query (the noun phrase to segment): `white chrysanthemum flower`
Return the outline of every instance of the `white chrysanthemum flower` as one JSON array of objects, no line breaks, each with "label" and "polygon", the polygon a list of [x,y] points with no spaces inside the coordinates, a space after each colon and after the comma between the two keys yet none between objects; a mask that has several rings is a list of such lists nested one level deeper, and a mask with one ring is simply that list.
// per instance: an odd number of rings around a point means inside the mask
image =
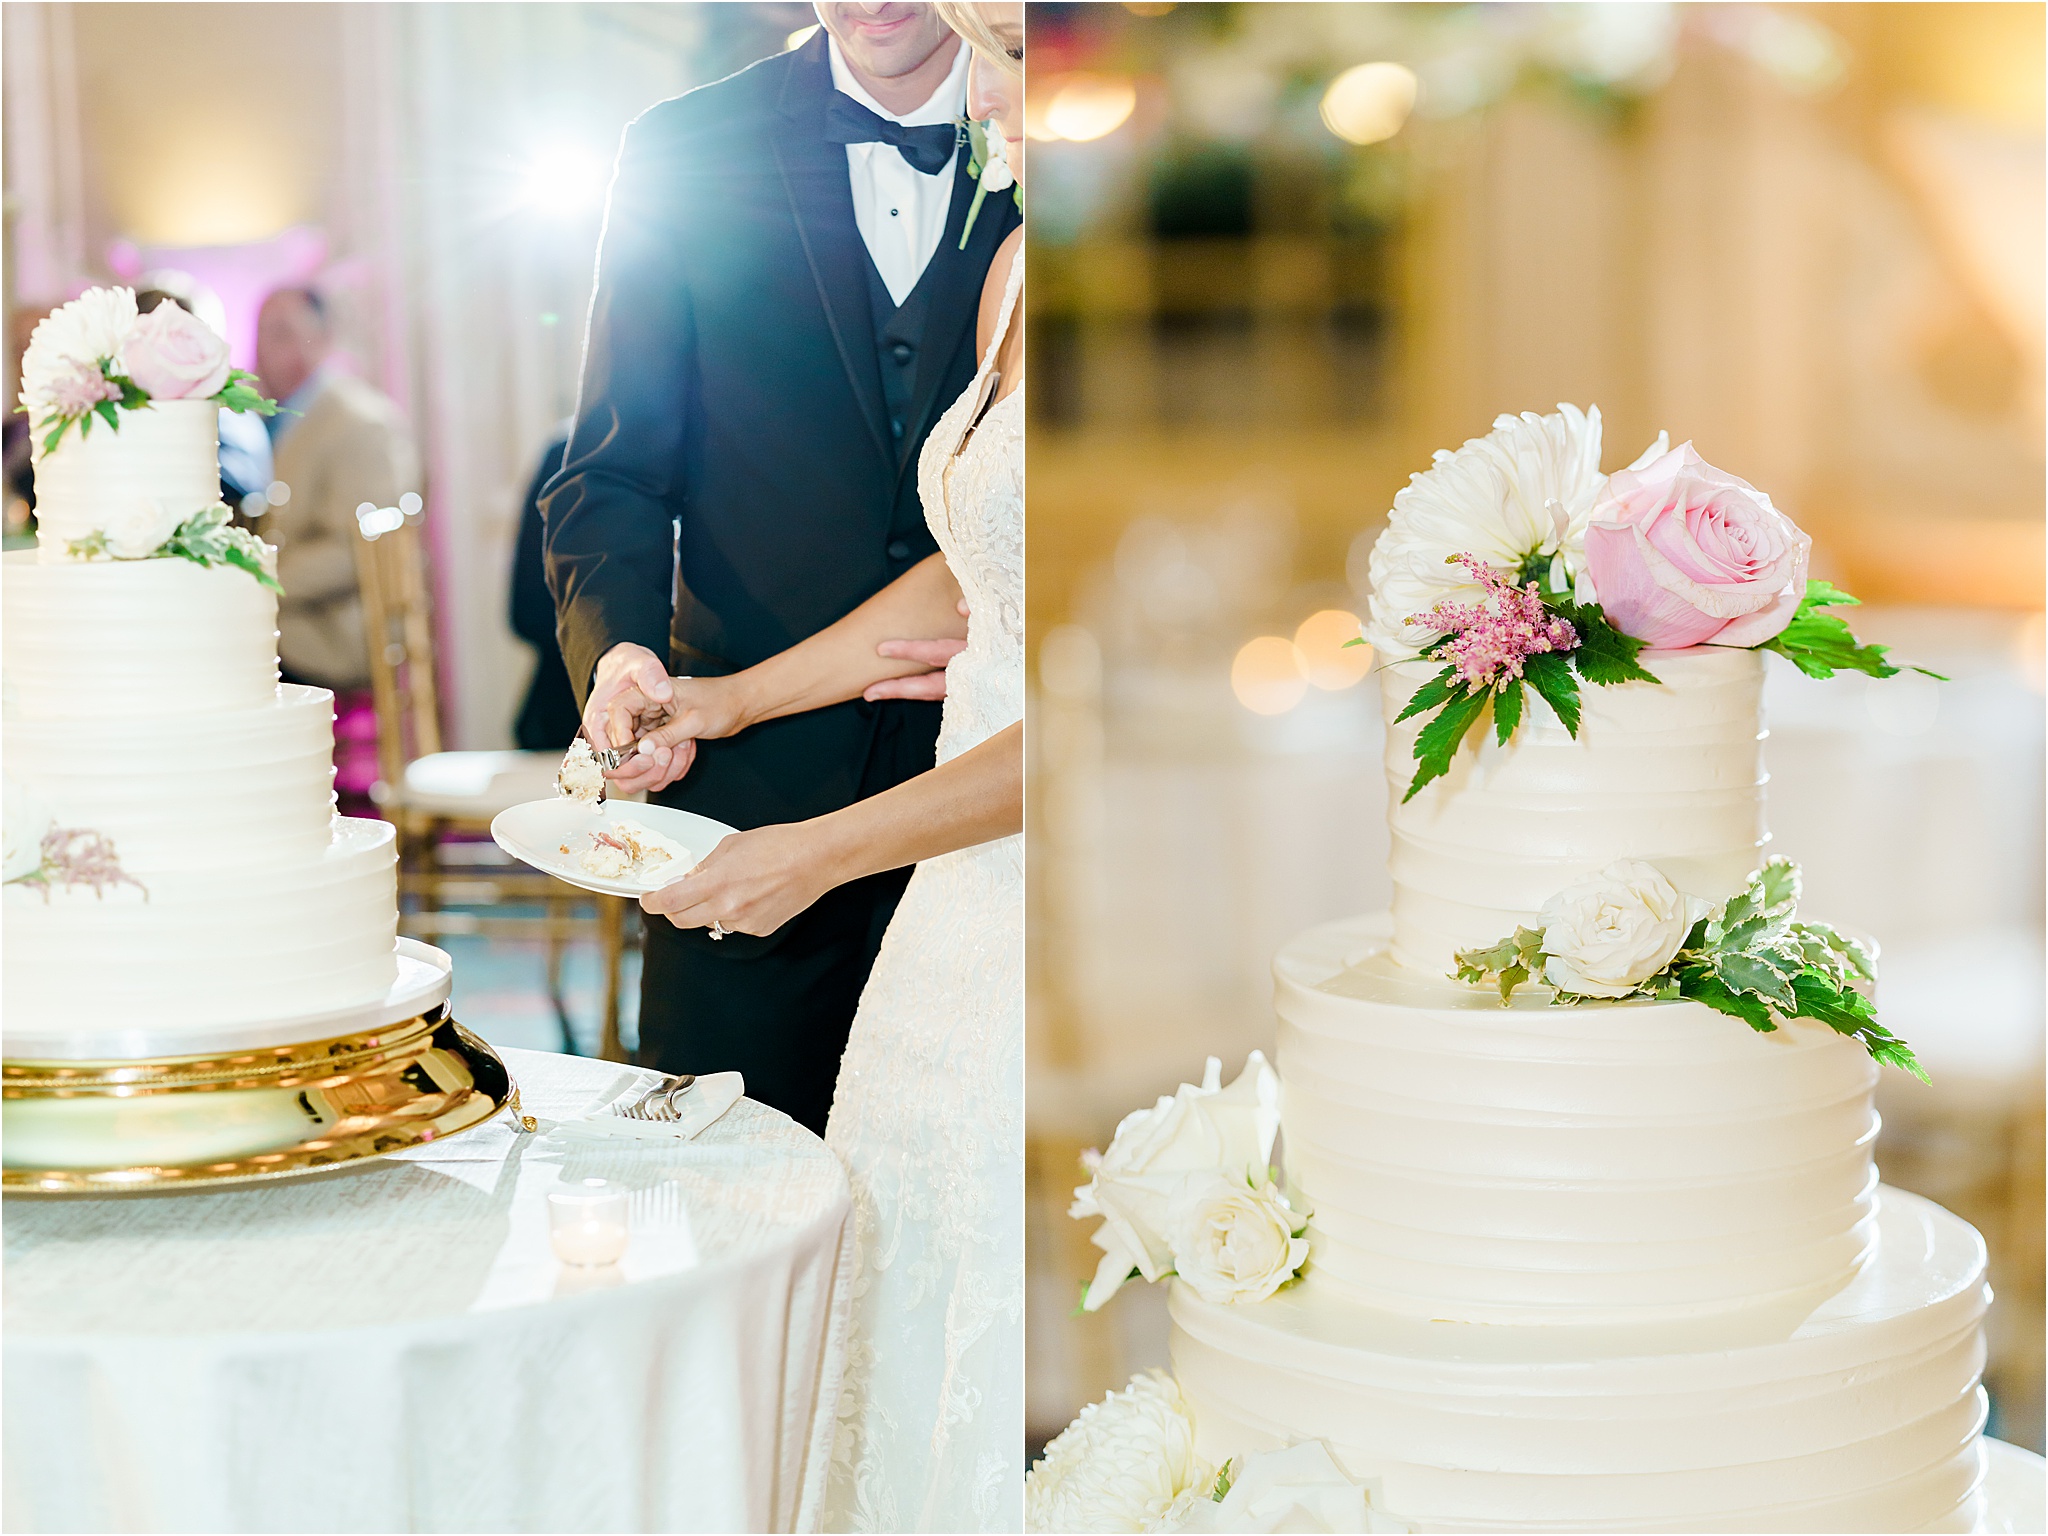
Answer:
[{"label": "white chrysanthemum flower", "polygon": [[1382,661],[1412,659],[1436,634],[1409,626],[1408,619],[1447,599],[1479,605],[1488,593],[1461,568],[1446,562],[1467,552],[1510,579],[1529,555],[1564,553],[1567,572],[1575,577],[1582,563],[1585,528],[1605,478],[1600,472],[1601,426],[1598,409],[1560,404],[1556,413],[1499,416],[1490,435],[1468,441],[1457,451],[1438,450],[1431,469],[1415,475],[1395,499],[1389,524],[1371,549],[1369,640]]},{"label": "white chrysanthemum flower", "polygon": [[95,288],[54,311],[38,325],[23,356],[21,400],[38,423],[55,401],[59,385],[83,364],[96,368],[101,361],[117,360],[139,317],[132,288]]},{"label": "white chrysanthemum flower", "polygon": [[1196,1456],[1192,1421],[1175,1382],[1161,1371],[1135,1376],[1127,1388],[1087,1407],[1051,1444],[1026,1476],[1025,1527],[1031,1532],[1134,1533],[1159,1528],[1190,1491],[1205,1492],[1213,1486],[1216,1471]]}]

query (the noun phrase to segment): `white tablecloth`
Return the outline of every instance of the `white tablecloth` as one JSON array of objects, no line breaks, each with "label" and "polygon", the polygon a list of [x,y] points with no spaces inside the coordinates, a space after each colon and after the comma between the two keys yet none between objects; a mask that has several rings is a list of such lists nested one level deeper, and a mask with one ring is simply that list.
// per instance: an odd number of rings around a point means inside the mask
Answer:
[{"label": "white tablecloth", "polygon": [[[744,1100],[696,1141],[652,1150],[517,1136],[500,1120],[413,1155],[310,1181],[213,1193],[5,1203],[4,1522],[8,1531],[779,1531],[814,1522],[843,1340],[831,1325],[850,1201],[843,1170],[821,1141],[777,1112]],[[567,1270],[549,1252],[545,1194],[559,1181],[596,1175],[635,1189],[630,1251],[610,1274]],[[527,1111],[546,1122],[589,1113],[644,1073],[611,1064],[508,1049]]]}]

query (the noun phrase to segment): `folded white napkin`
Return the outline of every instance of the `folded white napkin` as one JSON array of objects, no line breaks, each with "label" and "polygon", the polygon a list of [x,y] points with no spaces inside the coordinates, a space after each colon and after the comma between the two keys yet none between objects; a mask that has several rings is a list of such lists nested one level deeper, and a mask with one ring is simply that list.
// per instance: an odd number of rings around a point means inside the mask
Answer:
[{"label": "folded white napkin", "polygon": [[648,1084],[637,1080],[623,1095],[597,1112],[581,1120],[561,1122],[553,1128],[554,1133],[574,1140],[633,1141],[671,1143],[693,1139],[724,1115],[745,1094],[743,1075],[733,1071],[699,1077],[692,1087],[675,1101],[680,1117],[672,1121],[650,1121],[625,1118],[618,1112],[645,1092]]}]

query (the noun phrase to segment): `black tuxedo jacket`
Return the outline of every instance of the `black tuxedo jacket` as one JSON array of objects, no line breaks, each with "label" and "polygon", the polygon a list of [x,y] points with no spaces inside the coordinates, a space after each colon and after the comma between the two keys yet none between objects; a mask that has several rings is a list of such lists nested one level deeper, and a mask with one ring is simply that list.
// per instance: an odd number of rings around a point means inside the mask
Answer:
[{"label": "black tuxedo jacket", "polygon": [[[722,675],[757,663],[829,626],[934,550],[915,484],[918,451],[935,420],[973,379],[977,304],[994,251],[1019,220],[1011,197],[988,197],[963,251],[960,238],[974,188],[959,152],[946,233],[919,283],[930,308],[900,439],[886,405],[870,293],[872,265],[855,223],[845,147],[822,136],[832,85],[823,31],[802,47],[650,109],[626,130],[608,205],[577,414],[565,463],[545,494],[547,565],[564,659],[582,701],[601,655],[626,640],[666,655],[677,675]],[[827,813],[932,767],[939,705],[854,701],[758,725],[730,739],[703,742],[689,775],[661,798],[743,828]]]}]

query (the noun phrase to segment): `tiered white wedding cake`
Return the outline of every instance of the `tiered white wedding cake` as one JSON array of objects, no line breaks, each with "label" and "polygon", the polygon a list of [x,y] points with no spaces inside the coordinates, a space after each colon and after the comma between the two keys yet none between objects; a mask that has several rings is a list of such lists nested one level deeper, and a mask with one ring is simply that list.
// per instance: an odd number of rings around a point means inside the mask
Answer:
[{"label": "tiered white wedding cake", "polygon": [[[1973,1228],[1924,1199],[1880,1187],[1872,1159],[1879,1060],[1918,1072],[1909,1050],[1874,1021],[1868,955],[1854,941],[1796,917],[1797,870],[1765,853],[1761,647],[1812,672],[1896,670],[1822,610],[1841,596],[1806,577],[1806,539],[1754,489],[1662,445],[1611,480],[1598,475],[1598,413],[1508,418],[1405,490],[1372,564],[1391,803],[1393,911],[1309,931],[1277,957],[1278,1095],[1262,1061],[1229,1090],[1210,1083],[1126,1120],[1075,1210],[1105,1217],[1093,1307],[1127,1277],[1172,1273],[1173,1383],[1146,1379],[1084,1414],[1036,1474],[1040,1528],[1069,1527],[1103,1499],[1092,1471],[1112,1442],[1157,1444],[1150,1518],[1180,1529],[1349,1529],[1268,1522],[1348,1492],[1366,1529],[1433,1531],[1971,1531],[1981,1517],[1985,1248]],[[1286,1194],[1265,1182],[1275,1108],[1284,1139]]]},{"label": "tiered white wedding cake", "polygon": [[8,1032],[99,1034],[274,1023],[344,1012],[382,1000],[397,976],[394,828],[334,815],[331,693],[278,683],[275,591],[265,546],[229,527],[218,497],[217,411],[257,400],[218,342],[172,304],[139,318],[126,290],[96,290],[43,323],[24,365],[24,398],[36,425],[38,549],[6,554],[0,588],[0,717],[5,729],[5,963],[0,992]]}]

